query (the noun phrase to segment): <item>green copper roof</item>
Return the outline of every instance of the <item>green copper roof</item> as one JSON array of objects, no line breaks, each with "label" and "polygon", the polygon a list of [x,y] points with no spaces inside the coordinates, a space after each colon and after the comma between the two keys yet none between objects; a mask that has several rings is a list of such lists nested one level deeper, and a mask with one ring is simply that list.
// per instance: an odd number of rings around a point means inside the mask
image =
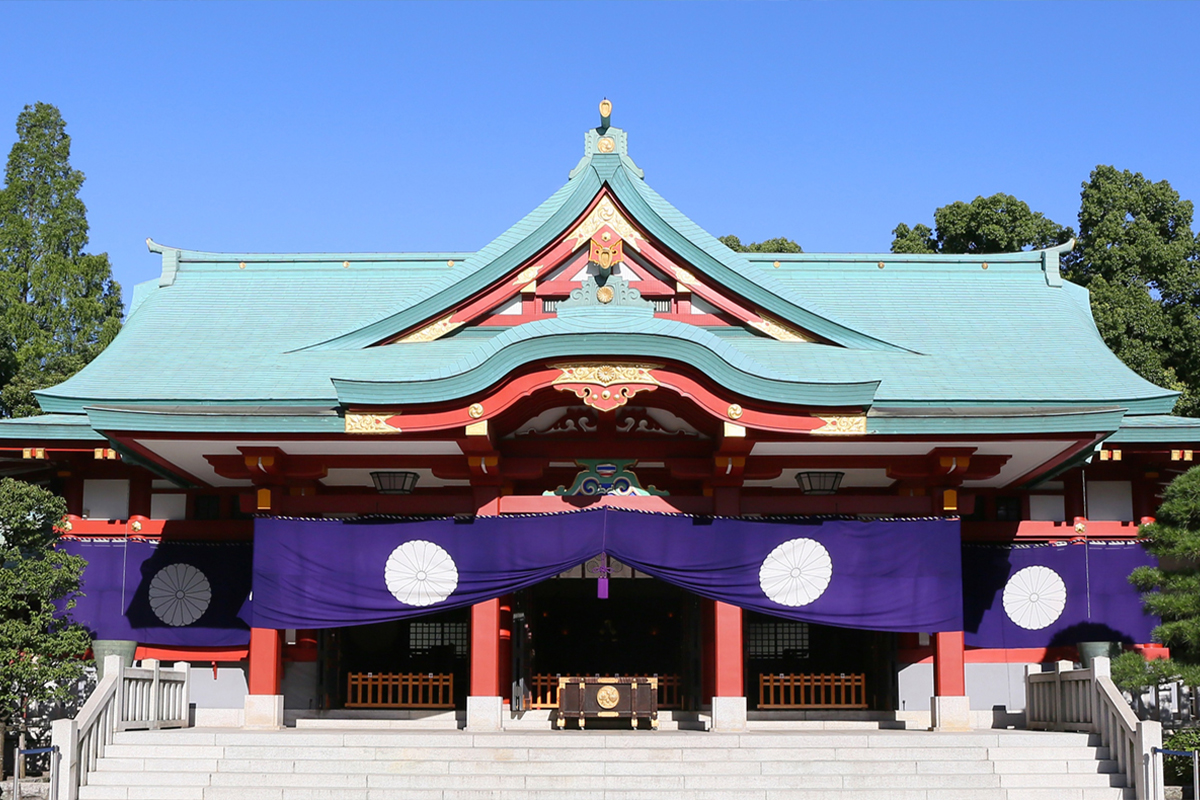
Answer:
[{"label": "green copper roof", "polygon": [[1148,415],[1136,417],[1130,416],[1124,419],[1120,428],[1108,441],[1112,443],[1200,443],[1200,419],[1162,415]]},{"label": "green copper roof", "polygon": [[[339,401],[347,405],[427,403],[481,392],[524,364],[573,358],[581,355],[655,360],[662,359],[693,365],[722,386],[747,397],[806,406],[869,406],[879,382],[846,380],[807,381],[787,364],[769,367],[728,342],[699,327],[653,317],[649,307],[643,315],[640,309],[593,307],[560,312],[558,317],[510,328],[489,339],[480,341],[465,354],[452,348],[445,358],[424,359],[428,365],[383,382],[333,378]],[[438,353],[440,341],[426,344],[392,346],[399,350],[418,348],[423,352]]]},{"label": "green copper roof", "polygon": [[[1061,280],[1057,250],[976,257],[875,254],[744,254],[732,252],[652,190],[628,156],[625,132],[618,132],[616,152],[598,153],[596,132],[587,133],[588,150],[567,183],[531,213],[477,253],[395,254],[216,254],[150,245],[164,259],[161,279],[137,287],[126,328],[94,362],[68,381],[37,394],[45,411],[82,415],[86,406],[95,422],[131,424],[128,409],[143,406],[189,408],[174,417],[198,420],[207,406],[243,421],[222,423],[206,416],[206,425],[263,425],[334,426],[328,415],[319,423],[286,413],[256,417],[233,410],[260,406],[331,409],[344,403],[414,403],[448,399],[484,389],[524,363],[575,356],[661,358],[697,365],[723,385],[746,396],[814,406],[865,405],[895,409],[1073,407],[1080,413],[1117,408],[1136,414],[1167,414],[1177,395],[1140,379],[1107,350],[1091,319],[1086,291]],[[737,329],[718,331],[650,317],[593,313],[508,328],[467,328],[434,342],[371,346],[430,319],[505,277],[568,229],[605,185],[647,234],[686,260],[694,271],[783,321],[813,332],[832,344],[776,341]],[[932,419],[968,419],[954,413],[879,424],[912,431]],[[1003,427],[1005,417],[984,414],[977,425]]]},{"label": "green copper roof", "polygon": [[89,424],[87,418],[80,414],[44,414],[39,416],[0,420],[0,441],[57,441],[70,440],[102,443],[106,441],[105,437],[96,432]]}]

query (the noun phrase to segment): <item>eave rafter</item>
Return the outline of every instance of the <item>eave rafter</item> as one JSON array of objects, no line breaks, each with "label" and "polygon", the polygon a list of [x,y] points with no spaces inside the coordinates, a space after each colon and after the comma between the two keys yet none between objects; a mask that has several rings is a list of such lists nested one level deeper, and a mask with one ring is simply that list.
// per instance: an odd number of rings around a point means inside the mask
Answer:
[{"label": "eave rafter", "polygon": [[[785,341],[821,342],[821,338],[767,315],[706,280],[635,224],[607,185],[598,192],[582,215],[559,237],[499,281],[448,310],[383,341],[380,345],[434,341],[466,325],[515,324],[553,316],[530,304],[514,317],[489,317],[496,309],[522,295],[530,299],[563,296],[581,285],[579,281],[549,278],[567,262],[595,263],[607,268],[620,262],[639,275],[638,287],[646,297],[678,300],[676,311],[658,316],[702,324],[742,324],[769,337]],[[691,304],[693,295],[716,307],[719,316],[692,313]],[[673,287],[659,278],[656,272],[674,283]]]}]

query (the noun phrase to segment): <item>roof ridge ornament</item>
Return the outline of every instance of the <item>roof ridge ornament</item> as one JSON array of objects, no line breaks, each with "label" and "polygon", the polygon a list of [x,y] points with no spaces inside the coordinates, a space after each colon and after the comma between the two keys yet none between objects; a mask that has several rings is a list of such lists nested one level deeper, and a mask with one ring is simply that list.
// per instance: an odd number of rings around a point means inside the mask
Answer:
[{"label": "roof ridge ornament", "polygon": [[598,156],[617,156],[620,162],[624,166],[639,179],[644,178],[644,172],[629,158],[627,132],[611,125],[612,102],[605,97],[599,105],[600,125],[585,132],[585,152],[581,160],[569,174],[569,178],[574,178],[590,163],[592,158]]}]

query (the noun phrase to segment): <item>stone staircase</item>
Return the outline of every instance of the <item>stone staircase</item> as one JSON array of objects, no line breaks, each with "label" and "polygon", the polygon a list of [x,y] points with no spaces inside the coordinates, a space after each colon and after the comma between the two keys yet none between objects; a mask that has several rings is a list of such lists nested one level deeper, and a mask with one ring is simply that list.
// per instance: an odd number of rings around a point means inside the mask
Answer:
[{"label": "stone staircase", "polygon": [[1104,750],[1087,734],[999,730],[949,733],[881,729],[868,723],[859,730],[765,730],[736,734],[693,731],[569,730],[560,732],[514,731],[487,734],[441,729],[293,728],[270,732],[206,729],[119,733],[80,793],[80,800],[525,800],[1051,800],[1115,800],[1135,797]]}]

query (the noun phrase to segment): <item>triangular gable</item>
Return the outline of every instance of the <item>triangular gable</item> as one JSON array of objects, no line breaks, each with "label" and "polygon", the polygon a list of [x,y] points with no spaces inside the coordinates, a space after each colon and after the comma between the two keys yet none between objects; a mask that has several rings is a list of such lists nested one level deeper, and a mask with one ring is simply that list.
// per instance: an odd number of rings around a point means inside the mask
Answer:
[{"label": "triangular gable", "polygon": [[546,250],[452,310],[379,343],[383,344],[431,341],[468,326],[510,326],[554,317],[559,303],[566,301],[587,277],[608,269],[635,286],[642,298],[653,303],[656,317],[702,326],[742,326],[769,337],[787,341],[824,341],[813,333],[775,319],[695,270],[649,238],[645,230],[633,221],[609,189],[602,188],[583,215]]},{"label": "triangular gable", "polygon": [[904,348],[841,322],[811,302],[801,300],[707,233],[650,189],[627,154],[625,133],[613,127],[586,131],[585,155],[562,189],[471,258],[461,279],[389,315],[301,350],[356,349],[389,343],[433,341],[467,325],[483,324],[485,320],[503,308],[508,319],[490,324],[506,324],[539,313],[539,285],[548,272],[576,253],[602,225],[609,224],[621,237],[621,245],[634,264],[656,268],[671,286],[672,314],[680,311],[679,295],[689,294],[699,312],[686,315],[692,324],[742,324],[774,338],[828,343],[856,349],[907,352]]}]

